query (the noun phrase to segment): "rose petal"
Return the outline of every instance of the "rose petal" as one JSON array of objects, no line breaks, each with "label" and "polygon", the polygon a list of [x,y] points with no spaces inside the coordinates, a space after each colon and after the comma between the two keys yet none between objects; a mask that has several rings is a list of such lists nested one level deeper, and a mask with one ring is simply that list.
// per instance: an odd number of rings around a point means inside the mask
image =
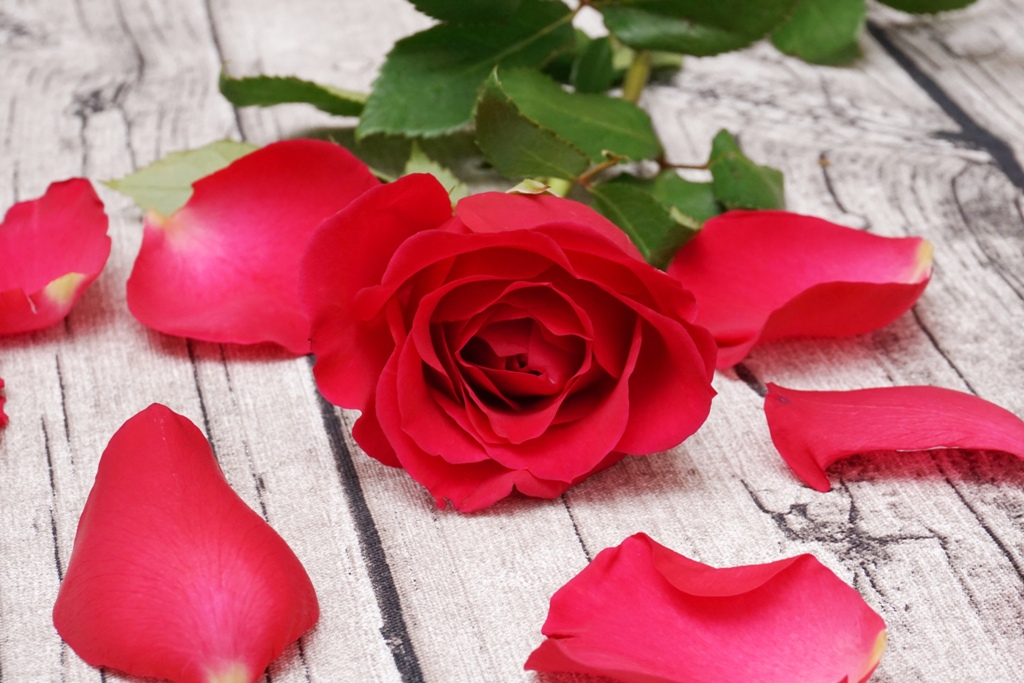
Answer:
[{"label": "rose petal", "polygon": [[[370,316],[404,285],[435,264],[443,263],[461,256],[468,256],[462,268],[445,279],[465,279],[485,274],[489,277],[504,277],[511,280],[529,277],[521,273],[527,268],[533,270],[532,265],[523,265],[516,258],[511,261],[512,273],[504,258],[507,253],[526,252],[544,258],[551,264],[569,268],[569,264],[559,244],[549,237],[538,232],[519,231],[494,235],[464,234],[442,230],[432,230],[411,236],[395,251],[379,286],[366,288],[357,298],[359,316]],[[535,263],[528,259],[527,264]]]},{"label": "rose petal", "polygon": [[586,226],[593,232],[606,238],[615,244],[623,251],[639,261],[645,261],[638,249],[624,232],[599,213],[578,202],[570,202],[547,194],[529,195],[488,192],[474,195],[461,199],[456,208],[456,215],[472,232],[485,233],[529,229],[551,223],[570,222],[574,224]]},{"label": "rose petal", "polygon": [[414,174],[368,192],[342,212],[325,221],[314,233],[302,262],[299,292],[303,307],[311,321],[312,350],[317,359],[314,371],[318,387],[328,400],[338,405],[362,410],[371,399],[379,375],[394,347],[386,324],[361,322],[353,316],[352,303],[357,292],[366,287],[378,285],[396,250],[406,239],[418,232],[435,228],[451,217],[451,204],[447,190],[430,174]]},{"label": "rose petal", "polygon": [[58,633],[89,665],[115,668],[132,675],[158,677],[182,683],[250,683],[260,678],[267,665],[316,622],[319,612],[314,589],[304,569],[285,542],[230,489],[204,436],[189,420],[156,403],[127,421],[113,436],[100,461],[95,482],[82,514],[68,570],[59,590],[53,617]]},{"label": "rose petal", "polygon": [[8,211],[0,228],[0,330],[0,336],[45,328],[63,319],[84,291],[100,274],[110,253],[111,241],[107,235],[108,221],[102,204],[88,179],[77,178],[51,184],[41,198],[16,204]]},{"label": "rose petal", "polygon": [[[455,464],[425,451],[404,431],[399,399],[405,395],[399,391],[397,379],[397,360],[393,358],[384,369],[378,387],[375,420],[398,455],[402,467],[431,493],[438,508],[443,508],[450,500],[457,511],[470,512],[485,508],[508,496],[517,485],[528,495],[554,498],[566,490],[570,484],[562,482],[542,482],[528,472],[513,472],[493,461],[471,461]],[[468,453],[477,446],[468,440],[462,447]],[[424,405],[436,410],[436,405],[428,400]],[[357,428],[366,417],[364,413],[356,424]]]},{"label": "rose petal", "polygon": [[931,275],[931,244],[920,238],[886,238],[839,226],[817,218],[778,211],[736,211],[708,220],[698,235],[680,250],[667,271],[695,295],[699,310],[696,323],[709,329],[719,344],[718,368],[728,368],[741,361],[757,342],[785,337],[834,337],[861,334],[887,325],[912,306],[926,287]]},{"label": "rose petal", "polygon": [[824,470],[833,462],[854,454],[878,451],[916,451],[940,448],[1004,451],[1024,459],[1024,422],[1011,412],[973,395],[933,386],[884,387],[849,391],[800,391],[769,384],[765,401],[765,413],[773,442],[794,473],[809,486],[823,492],[831,489]]},{"label": "rose petal", "polygon": [[297,297],[299,261],[316,226],[379,183],[364,164],[339,145],[313,140],[290,140],[271,144],[196,182],[189,202],[170,217],[147,216],[143,244],[128,282],[128,308],[142,323],[161,332],[208,341],[247,344],[272,341],[297,354],[309,353],[309,323]]},{"label": "rose petal", "polygon": [[[424,452],[453,464],[478,463],[488,457],[504,468],[528,471],[532,476],[548,481],[570,482],[592,472],[621,439],[629,417],[629,377],[637,361],[641,341],[635,333],[623,377],[597,393],[590,410],[571,423],[554,425],[535,438],[519,443],[497,438],[494,432],[481,439],[482,421],[489,425],[492,417],[507,430],[510,425],[501,423],[502,418],[514,422],[516,414],[501,416],[496,409],[473,420],[472,403],[461,405],[426,386],[417,368],[418,358],[408,344],[403,348],[400,361],[389,364],[382,376],[379,391],[392,382],[399,385],[394,404],[401,419],[393,422],[392,429],[381,419],[385,434],[391,439],[402,466],[416,478],[415,469],[408,461]],[[407,450],[398,445],[393,428],[398,428],[418,446]],[[523,420],[528,423],[535,419],[551,419],[546,415]],[[436,495],[441,495],[425,481],[420,481]]]},{"label": "rose petal", "polygon": [[[591,301],[586,310],[602,314],[593,316],[598,332],[595,336],[595,351],[600,362],[602,346],[617,335],[603,324],[603,317],[621,308],[640,316],[644,321],[642,337],[644,346],[630,380],[630,422],[616,450],[634,454],[657,452],[673,447],[695,432],[706,419],[715,393],[710,384],[714,370],[715,342],[708,331],[689,322],[697,314],[692,296],[665,274],[641,264],[611,262],[594,259],[569,251],[570,259],[578,276],[601,288],[607,300],[599,305],[584,289],[567,283],[561,285],[578,301]],[[575,235],[560,231],[560,240],[572,244]],[[692,387],[685,395],[677,390],[679,386]],[[671,318],[659,311],[671,312]],[[551,225],[541,230],[555,230]]]},{"label": "rose petal", "polygon": [[569,671],[605,676],[630,683],[860,683],[867,680],[877,665],[885,646],[885,624],[860,596],[812,556],[804,555],[764,565],[715,569],[675,553],[640,533],[626,539],[617,547],[604,550],[578,575],[554,594],[543,633],[548,637],[530,656],[524,668],[539,671]]},{"label": "rose petal", "polygon": [[9,420],[8,416],[4,413],[4,407],[6,400],[5,392],[3,390],[5,385],[4,380],[0,377],[0,429],[8,424]]},{"label": "rose petal", "polygon": [[[615,450],[640,455],[662,451],[675,447],[697,431],[708,417],[712,400],[716,394],[710,383],[713,373],[707,363],[714,358],[710,337],[705,329],[668,319],[652,311],[642,311],[644,323],[642,329],[643,347],[630,377],[631,420]],[[690,387],[686,393],[677,390],[680,386]]]}]

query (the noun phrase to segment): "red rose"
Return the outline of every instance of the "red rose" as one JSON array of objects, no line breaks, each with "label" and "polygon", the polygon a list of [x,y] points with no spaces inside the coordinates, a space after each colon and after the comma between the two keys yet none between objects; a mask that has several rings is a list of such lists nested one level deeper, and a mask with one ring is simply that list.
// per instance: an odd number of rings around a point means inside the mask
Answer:
[{"label": "red rose", "polygon": [[447,498],[460,511],[480,510],[509,495],[514,487],[526,495],[549,498],[629,454],[648,454],[674,447],[704,423],[711,405],[715,345],[710,333],[692,323],[696,312],[693,297],[674,280],[644,262],[622,231],[580,203],[551,197],[485,193],[462,200],[453,214],[446,190],[430,175],[414,175],[369,191],[316,229],[300,270],[300,297],[311,320],[316,381],[323,395],[335,404],[362,411],[353,435],[366,452],[387,465],[402,467],[433,494],[440,507]]}]

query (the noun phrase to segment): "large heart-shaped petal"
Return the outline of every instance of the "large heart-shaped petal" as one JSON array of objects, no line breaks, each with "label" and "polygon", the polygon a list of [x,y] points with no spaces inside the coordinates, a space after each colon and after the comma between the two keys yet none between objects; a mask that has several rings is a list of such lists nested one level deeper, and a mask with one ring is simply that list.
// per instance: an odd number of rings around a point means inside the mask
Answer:
[{"label": "large heart-shaped petal", "polygon": [[301,563],[280,536],[236,495],[228,485],[204,436],[194,423],[157,403],[128,420],[113,436],[100,461],[96,480],[82,513],[69,566],[52,613],[57,630],[74,651],[91,665],[111,667],[133,675],[163,678],[180,683],[250,683],[258,679],[268,664],[318,620],[319,610],[313,586]]}]

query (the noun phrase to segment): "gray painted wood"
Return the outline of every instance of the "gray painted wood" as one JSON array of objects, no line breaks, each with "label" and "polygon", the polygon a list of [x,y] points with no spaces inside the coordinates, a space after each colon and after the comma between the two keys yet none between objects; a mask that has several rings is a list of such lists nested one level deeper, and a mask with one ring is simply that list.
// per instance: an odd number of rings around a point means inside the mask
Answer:
[{"label": "gray painted wood", "polygon": [[[270,681],[582,681],[578,676],[535,676],[520,669],[537,642],[550,595],[600,550],[639,530],[696,559],[718,565],[762,562],[811,551],[860,591],[890,624],[890,649],[873,681],[1024,682],[1024,462],[1002,454],[912,454],[896,460],[867,454],[832,469],[834,491],[821,495],[796,482],[770,444],[757,389],[765,382],[824,390],[925,382],[973,392],[1024,416],[1021,370],[1024,366],[1024,226],[1021,184],[1013,168],[1024,152],[1023,8],[1018,0],[983,0],[967,11],[918,19],[873,7],[862,61],[847,69],[816,68],[781,56],[766,45],[715,58],[693,59],[673,82],[652,87],[644,98],[674,162],[701,161],[717,128],[738,130],[750,155],[785,170],[790,207],[883,235],[924,235],[936,244],[936,277],[915,309],[885,329],[853,339],[779,342],[756,348],[741,370],[718,374],[713,415],[697,435],[669,453],[626,461],[551,501],[513,499],[475,516],[434,510],[429,496],[400,471],[383,467],[360,452],[349,433],[354,414],[328,406],[317,396],[306,359],[286,359],[272,350],[188,342],[147,331],[128,314],[123,289],[141,238],[141,217],[130,201],[100,186],[115,243],[108,267],[64,323],[38,333],[0,339],[0,377],[6,379],[10,424],[0,437],[0,681],[127,681],[84,665],[60,640],[48,617],[101,452],[109,437],[130,415],[157,400],[190,417],[209,435],[230,484],[293,546],[317,586],[323,614],[320,624],[270,668]],[[0,208],[41,194],[49,182],[78,174],[97,180],[115,178],[169,153],[228,136],[261,144],[319,127],[350,125],[299,105],[235,111],[216,93],[216,74],[290,73],[365,90],[393,40],[429,24],[404,1],[84,0],[3,0],[0,17]]]}]

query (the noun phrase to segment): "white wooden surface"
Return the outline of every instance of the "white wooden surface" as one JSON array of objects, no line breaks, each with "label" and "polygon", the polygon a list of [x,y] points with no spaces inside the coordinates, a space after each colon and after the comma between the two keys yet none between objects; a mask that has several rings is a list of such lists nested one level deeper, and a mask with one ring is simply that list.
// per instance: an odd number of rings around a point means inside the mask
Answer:
[{"label": "white wooden surface", "polygon": [[[670,453],[623,462],[552,501],[513,499],[475,516],[434,510],[429,495],[407,477],[364,456],[350,438],[351,415],[324,405],[314,388],[307,359],[290,359],[268,348],[221,346],[161,336],[138,325],[124,305],[125,282],[141,240],[141,216],[128,200],[100,186],[115,240],[110,263],[64,324],[38,333],[0,339],[0,376],[6,380],[10,423],[0,439],[0,681],[125,681],[84,665],[54,632],[49,615],[102,448],[125,419],[155,400],[191,417],[209,435],[229,481],[291,544],[314,580],[324,613],[318,626],[269,669],[267,681],[583,681],[574,676],[537,676],[520,669],[539,636],[550,595],[600,550],[639,530],[698,560],[719,565],[761,562],[810,551],[857,588],[890,625],[890,647],[873,681],[1024,682],[1024,463],[1005,454],[912,454],[895,461],[863,455],[833,469],[834,491],[820,495],[796,482],[770,444],[757,390],[764,381],[820,390],[925,382],[973,392],[1024,416],[1024,320],[1024,1],[980,0],[976,7],[939,18],[913,18],[874,6],[861,62],[845,70],[807,66],[761,45],[740,53],[690,61],[674,82],[653,87],[645,99],[674,161],[700,161],[719,126],[739,131],[750,155],[785,170],[790,207],[884,235],[924,235],[936,245],[935,278],[915,309],[882,331],[850,340],[783,342],[757,348],[739,371],[719,374],[712,418],[696,436]],[[391,42],[428,24],[403,0],[0,0],[0,208],[41,194],[50,181],[80,174],[98,180],[119,177],[168,153],[228,136],[262,144],[315,127],[345,124],[301,106],[235,111],[216,93],[221,62],[234,74],[291,73],[365,91]]]}]

